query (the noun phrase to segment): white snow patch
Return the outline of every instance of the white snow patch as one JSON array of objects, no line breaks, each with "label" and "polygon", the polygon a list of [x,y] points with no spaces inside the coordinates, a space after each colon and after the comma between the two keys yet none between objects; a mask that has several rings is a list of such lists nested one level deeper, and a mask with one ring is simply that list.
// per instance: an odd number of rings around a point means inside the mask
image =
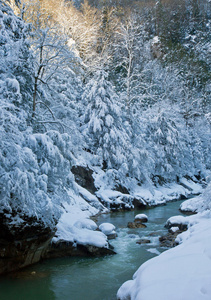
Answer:
[{"label": "white snow patch", "polygon": [[159,43],[160,42],[160,38],[158,36],[154,36],[152,40],[152,43],[155,44]]},{"label": "white snow patch", "polygon": [[171,232],[175,233],[175,232],[179,231],[179,227],[175,226],[176,227],[171,227]]}]

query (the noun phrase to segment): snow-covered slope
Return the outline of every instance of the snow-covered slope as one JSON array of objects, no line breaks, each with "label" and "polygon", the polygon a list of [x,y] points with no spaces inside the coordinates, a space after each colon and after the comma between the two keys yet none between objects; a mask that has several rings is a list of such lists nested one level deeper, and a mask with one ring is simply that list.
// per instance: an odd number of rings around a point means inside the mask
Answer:
[{"label": "snow-covered slope", "polygon": [[[167,251],[143,264],[134,275],[132,280],[125,282],[120,288],[117,294],[118,299],[123,300],[131,299],[132,300],[154,300],[155,298],[159,300],[184,300],[206,300],[211,299],[211,218],[211,213],[209,208],[204,206],[205,210],[195,215],[187,217],[173,217],[168,220],[168,223],[180,223],[188,225],[188,230],[179,235],[176,240],[180,245]],[[200,197],[204,202],[210,205],[211,199],[210,184]],[[195,207],[195,199],[191,199],[187,201],[191,207]],[[194,204],[190,205],[191,201]]]}]

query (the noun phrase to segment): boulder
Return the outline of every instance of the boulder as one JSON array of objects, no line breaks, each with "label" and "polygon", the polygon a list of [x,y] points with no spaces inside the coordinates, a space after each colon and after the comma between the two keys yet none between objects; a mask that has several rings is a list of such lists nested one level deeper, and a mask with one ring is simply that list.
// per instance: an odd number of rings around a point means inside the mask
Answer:
[{"label": "boulder", "polygon": [[99,247],[91,245],[87,245],[75,244],[75,243],[63,240],[59,240],[59,241],[51,243],[48,248],[45,257],[48,258],[55,258],[71,256],[100,256],[116,254],[116,253],[111,245],[110,244],[108,248],[104,247]]},{"label": "boulder", "polygon": [[133,204],[136,209],[143,209],[147,207],[147,205],[145,201],[140,197],[136,197],[134,198],[133,199]]},{"label": "boulder", "polygon": [[142,222],[128,222],[127,227],[132,229],[139,228],[146,228],[147,226],[146,225],[141,223]]},{"label": "boulder", "polygon": [[177,227],[180,229],[178,230],[185,231],[186,231],[188,227],[188,224],[182,223],[183,222],[179,223],[181,222],[175,222],[167,221],[166,225],[165,223],[165,228],[169,229],[173,227]]},{"label": "boulder", "polygon": [[159,239],[161,246],[166,247],[173,247],[179,244],[175,241],[175,240],[178,234],[182,233],[182,232],[187,230],[188,226],[188,223],[185,217],[181,216],[176,216],[169,218],[166,223],[165,226],[168,230],[168,233],[165,235],[160,237]]},{"label": "boulder", "polygon": [[112,233],[107,235],[108,240],[110,240],[114,239],[118,236],[116,232]]},{"label": "boulder", "polygon": [[23,217],[23,222],[19,226],[15,224],[11,224],[10,220],[6,219],[6,214],[0,214],[0,274],[6,273],[18,270],[29,265],[39,262],[45,255],[46,250],[54,234],[52,228],[47,227],[43,224],[35,219],[31,217]]},{"label": "boulder", "polygon": [[75,177],[75,181],[81,186],[86,189],[91,193],[94,194],[97,190],[94,184],[93,171],[87,167],[81,166],[73,166],[71,170]]},{"label": "boulder", "polygon": [[171,248],[177,246],[178,244],[175,240],[178,234],[182,232],[181,231],[177,231],[179,232],[176,232],[172,234],[173,233],[168,233],[164,236],[162,236],[159,238],[160,246],[163,247]]},{"label": "boulder", "polygon": [[134,222],[140,223],[144,223],[148,222],[148,218],[147,215],[143,214],[139,214],[135,216],[135,218]]},{"label": "boulder", "polygon": [[143,239],[145,238],[141,239],[135,242],[138,244],[147,244],[151,242],[149,239]]},{"label": "boulder", "polygon": [[103,223],[99,226],[99,230],[101,231],[107,236],[108,240],[115,239],[117,236],[117,234],[115,230],[115,226],[113,224],[109,223]]},{"label": "boulder", "polygon": [[180,228],[178,227],[171,227],[168,231],[168,233],[166,235],[162,236],[159,238],[160,244],[161,246],[170,248],[173,247],[177,246],[179,244],[175,241],[178,234],[179,234],[183,232],[185,230],[180,230]]}]

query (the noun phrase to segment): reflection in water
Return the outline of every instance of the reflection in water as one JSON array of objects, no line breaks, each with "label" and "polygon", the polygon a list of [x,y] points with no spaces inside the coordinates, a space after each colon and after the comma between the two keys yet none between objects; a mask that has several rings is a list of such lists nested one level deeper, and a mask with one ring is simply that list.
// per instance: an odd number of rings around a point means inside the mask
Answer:
[{"label": "reflection in water", "polygon": [[[155,208],[148,210],[114,213],[102,215],[98,218],[98,224],[105,222],[113,223],[117,229],[118,237],[110,243],[115,247],[116,255],[99,258],[65,258],[46,261],[4,278],[0,280],[0,300],[82,300],[86,299],[91,300],[112,300],[116,299],[116,293],[121,284],[127,280],[132,279],[132,276],[139,266],[147,260],[155,256],[166,249],[159,248],[158,242],[159,236],[165,233],[164,224],[169,217],[175,214],[179,214],[178,208],[181,202],[172,202],[165,206]],[[147,224],[147,228],[141,229],[127,229],[127,223],[134,220],[134,216],[139,213],[143,213],[147,214],[149,219]],[[150,244],[142,245],[137,244],[136,241],[146,236],[151,242]]]}]

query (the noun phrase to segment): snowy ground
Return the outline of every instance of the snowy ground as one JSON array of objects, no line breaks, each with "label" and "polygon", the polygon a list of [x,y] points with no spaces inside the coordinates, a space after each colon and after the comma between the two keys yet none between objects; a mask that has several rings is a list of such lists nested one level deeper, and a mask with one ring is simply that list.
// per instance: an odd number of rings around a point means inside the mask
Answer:
[{"label": "snowy ground", "polygon": [[[188,201],[188,208],[197,211],[202,210],[200,204],[203,203],[205,209],[197,214],[187,217],[173,217],[168,220],[168,223],[184,223],[188,225],[188,230],[177,236],[177,240],[180,245],[167,251],[143,264],[134,275],[132,280],[125,282],[120,288],[117,295],[118,299],[123,300],[170,300],[211,300],[211,210],[206,208],[210,205],[211,195],[210,191],[211,183],[203,194],[198,197],[199,203],[194,199]],[[186,207],[185,201],[182,207]]]}]

